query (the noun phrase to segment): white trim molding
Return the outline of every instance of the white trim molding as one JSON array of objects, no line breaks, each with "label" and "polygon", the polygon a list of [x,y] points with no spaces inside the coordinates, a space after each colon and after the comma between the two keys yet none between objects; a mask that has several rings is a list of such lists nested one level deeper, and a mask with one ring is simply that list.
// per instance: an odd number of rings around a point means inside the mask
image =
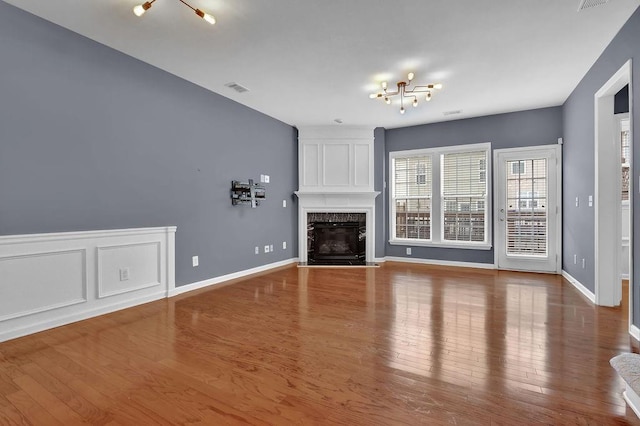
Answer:
[{"label": "white trim molding", "polygon": [[298,263],[298,258],[294,258],[265,265],[233,273],[228,274],[213,278],[177,287],[170,291],[169,297],[175,296],[200,289],[224,284],[228,281],[268,271],[274,269]]},{"label": "white trim molding", "polygon": [[0,342],[66,324],[167,297],[175,286],[175,237],[176,227],[148,228],[4,236],[0,237],[0,313]]},{"label": "white trim molding", "polygon": [[494,263],[480,263],[456,261],[452,261],[432,259],[416,258],[400,257],[388,256],[384,257],[385,261],[396,262],[400,262],[418,264],[437,266],[447,266],[467,268],[481,269],[485,269],[492,270],[496,269]]},{"label": "white trim molding", "polygon": [[562,269],[562,276],[590,301],[595,304],[595,294],[588,289],[581,283],[566,271]]},{"label": "white trim molding", "polygon": [[640,341],[640,328],[639,328],[633,324],[630,324],[629,329],[629,334],[638,341]]}]

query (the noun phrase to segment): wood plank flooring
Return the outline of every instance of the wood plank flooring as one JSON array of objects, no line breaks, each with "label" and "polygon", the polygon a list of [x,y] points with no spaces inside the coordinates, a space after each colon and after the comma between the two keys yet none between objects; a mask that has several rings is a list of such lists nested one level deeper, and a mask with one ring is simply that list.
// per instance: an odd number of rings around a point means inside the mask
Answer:
[{"label": "wood plank flooring", "polygon": [[559,276],[387,263],[379,268],[314,269],[290,267],[236,281],[225,286],[195,292],[95,318],[0,344],[0,424],[67,425],[228,424],[277,425],[300,424],[389,425],[442,424],[471,425],[551,424],[556,425],[640,425],[621,397],[622,383],[608,363],[611,356],[628,351],[638,352],[638,343],[628,336],[626,301],[622,308],[596,308]]}]

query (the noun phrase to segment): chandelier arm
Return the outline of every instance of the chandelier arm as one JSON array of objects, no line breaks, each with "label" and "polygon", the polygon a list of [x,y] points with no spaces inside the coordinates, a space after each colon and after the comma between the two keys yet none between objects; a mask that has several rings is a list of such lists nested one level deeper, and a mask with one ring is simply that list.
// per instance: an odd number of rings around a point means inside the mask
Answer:
[{"label": "chandelier arm", "polygon": [[195,8],[183,0],[177,0],[179,1],[185,5],[190,8],[195,12],[196,12],[196,8]]},{"label": "chandelier arm", "polygon": [[412,92],[419,93],[423,93],[434,90],[435,89],[435,85],[422,85],[420,86],[416,86],[410,91]]}]

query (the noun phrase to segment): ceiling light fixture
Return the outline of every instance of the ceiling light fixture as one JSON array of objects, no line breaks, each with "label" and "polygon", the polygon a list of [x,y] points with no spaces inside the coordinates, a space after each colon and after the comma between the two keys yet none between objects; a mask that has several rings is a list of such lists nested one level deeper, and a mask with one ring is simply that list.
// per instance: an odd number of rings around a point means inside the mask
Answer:
[{"label": "ceiling light fixture", "polygon": [[[195,8],[186,2],[182,0],[177,0],[179,1],[194,11],[199,17],[203,19],[210,24],[215,24],[216,22],[215,18],[211,15],[202,11],[202,10]],[[134,14],[139,17],[143,15],[147,10],[151,8],[152,4],[157,0],[152,0],[136,6],[132,9]]]},{"label": "ceiling light fixture", "polygon": [[391,92],[387,90],[388,86],[386,80],[381,83],[382,92],[374,93],[369,96],[372,99],[383,99],[386,104],[391,104],[391,97],[399,96],[401,105],[400,110],[401,115],[405,113],[404,102],[404,98],[411,98],[413,107],[418,107],[418,95],[424,94],[426,101],[431,101],[434,91],[442,89],[442,84],[431,84],[419,86],[417,85],[412,88],[409,87],[414,78],[414,73],[410,72],[407,76],[408,82],[401,81],[397,83],[397,91]]}]

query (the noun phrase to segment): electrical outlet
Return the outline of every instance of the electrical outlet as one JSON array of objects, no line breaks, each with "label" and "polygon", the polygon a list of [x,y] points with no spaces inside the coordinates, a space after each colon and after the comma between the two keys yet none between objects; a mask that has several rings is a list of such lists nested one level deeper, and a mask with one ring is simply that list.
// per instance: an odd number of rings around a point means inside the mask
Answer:
[{"label": "electrical outlet", "polygon": [[269,245],[265,245],[264,248],[264,253],[269,253],[270,249],[269,251]]},{"label": "electrical outlet", "polygon": [[576,196],[575,201],[575,206],[578,207],[579,207],[579,197]]},{"label": "electrical outlet", "polygon": [[283,199],[282,206],[284,208],[288,207],[287,206],[287,203],[286,198],[284,201]]},{"label": "electrical outlet", "polygon": [[287,244],[285,240],[284,242],[283,240],[282,245],[283,250],[285,250],[287,248]]},{"label": "electrical outlet", "polygon": [[588,199],[588,203],[589,207],[592,207],[593,205],[593,196],[591,195],[589,195]]},{"label": "electrical outlet", "polygon": [[406,253],[407,255],[411,255],[412,254],[412,250],[409,246],[407,249],[406,247]]},{"label": "electrical outlet", "polygon": [[265,183],[265,175],[261,174],[263,175],[260,175],[260,181],[261,183]]},{"label": "electrical outlet", "polygon": [[120,280],[121,281],[126,281],[130,279],[130,268],[126,267],[127,268],[122,268],[119,270]]},{"label": "electrical outlet", "polygon": [[192,266],[195,267],[199,266],[199,257],[197,256],[193,256],[192,259]]},{"label": "electrical outlet", "polygon": [[255,246],[255,253],[256,255],[259,254],[259,247],[257,246]]},{"label": "electrical outlet", "polygon": [[272,252],[274,251],[272,243],[270,246],[269,244],[269,251]]},{"label": "electrical outlet", "polygon": [[574,254],[573,263],[576,264],[577,264],[577,254]]},{"label": "electrical outlet", "polygon": [[269,175],[265,175],[265,178],[264,183],[270,183],[270,177]]}]

